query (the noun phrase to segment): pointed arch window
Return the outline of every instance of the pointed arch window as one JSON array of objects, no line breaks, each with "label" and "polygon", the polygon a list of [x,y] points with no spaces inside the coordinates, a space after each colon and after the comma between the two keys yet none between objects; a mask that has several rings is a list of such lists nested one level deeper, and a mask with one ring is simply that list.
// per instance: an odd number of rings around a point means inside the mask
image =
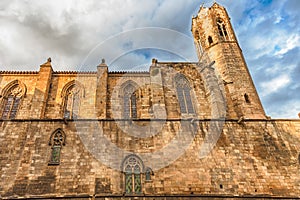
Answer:
[{"label": "pointed arch window", "polygon": [[74,84],[75,85],[70,86],[66,92],[65,96],[64,105],[64,118],[69,119],[77,119],[79,114],[80,96],[80,88],[78,87]]},{"label": "pointed arch window", "polygon": [[124,87],[123,92],[124,96],[123,97],[123,114],[125,119],[133,119],[137,118],[137,98],[136,91],[135,87],[131,84],[129,84]]},{"label": "pointed arch window", "polygon": [[228,36],[228,35],[225,24],[221,19],[218,19],[217,22],[218,29],[219,33],[219,35],[225,39],[225,40],[229,38],[227,38]]},{"label": "pointed arch window", "polygon": [[152,169],[148,167],[146,170],[145,175],[145,180],[147,181],[151,181],[151,175],[153,175],[153,173]]},{"label": "pointed arch window", "polygon": [[49,165],[59,165],[60,161],[61,149],[64,144],[65,146],[65,141],[66,137],[64,132],[60,129],[58,129],[54,132],[53,132],[51,136],[49,142],[49,146],[50,144],[52,151],[51,149],[51,154],[50,158]]},{"label": "pointed arch window", "polygon": [[19,81],[14,81],[8,85],[6,90],[5,88],[4,91],[2,103],[2,111],[1,118],[4,119],[12,119],[16,118],[18,110],[20,106],[22,98],[25,95],[26,89],[25,85],[18,82]]},{"label": "pointed arch window", "polygon": [[180,108],[181,113],[188,114],[193,114],[194,112],[193,102],[192,102],[190,90],[191,90],[188,80],[182,75],[180,75],[175,78],[177,97],[179,102]]},{"label": "pointed arch window", "polygon": [[143,170],[143,164],[140,158],[134,155],[130,155],[129,157],[125,158],[122,165],[123,171],[125,175],[125,192],[128,194],[138,194],[142,192],[141,174]]}]

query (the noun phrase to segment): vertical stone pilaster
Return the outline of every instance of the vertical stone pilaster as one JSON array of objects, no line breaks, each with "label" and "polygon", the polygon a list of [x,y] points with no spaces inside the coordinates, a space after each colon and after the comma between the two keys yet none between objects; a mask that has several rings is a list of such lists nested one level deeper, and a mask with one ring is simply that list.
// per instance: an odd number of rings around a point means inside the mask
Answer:
[{"label": "vertical stone pilaster", "polygon": [[102,59],[102,63],[101,64],[97,66],[97,78],[96,97],[96,109],[97,117],[101,119],[105,119],[107,116],[107,95],[108,77],[108,67],[106,64],[104,59]]},{"label": "vertical stone pilaster", "polygon": [[158,60],[154,59],[152,60],[152,64],[150,68],[150,82],[152,90],[151,94],[150,109],[153,113],[154,118],[165,118],[167,113],[166,112],[166,108],[164,96],[163,82],[162,77],[161,69],[159,65],[158,66],[157,61]]},{"label": "vertical stone pilaster", "polygon": [[50,87],[53,70],[51,64],[51,58],[49,58],[46,63],[45,63],[40,66],[40,70],[38,76],[31,105],[31,113],[30,118],[37,119],[43,119],[45,115],[45,110],[47,103],[48,96]]}]

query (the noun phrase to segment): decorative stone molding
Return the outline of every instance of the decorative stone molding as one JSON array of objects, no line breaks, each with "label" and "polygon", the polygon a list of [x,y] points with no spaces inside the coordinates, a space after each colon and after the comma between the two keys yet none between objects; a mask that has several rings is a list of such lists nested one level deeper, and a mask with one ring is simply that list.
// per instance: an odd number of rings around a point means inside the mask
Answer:
[{"label": "decorative stone molding", "polygon": [[85,97],[85,89],[83,85],[79,82],[75,80],[68,82],[63,88],[61,94],[61,96],[62,98],[68,95],[67,92],[68,94],[69,89],[73,86],[75,86],[75,89],[73,89],[73,93],[74,92],[78,93],[80,97]]},{"label": "decorative stone molding", "polygon": [[[26,95],[26,93],[27,89],[25,84],[18,80],[15,80],[9,83],[4,87],[0,93],[0,96],[5,97],[9,95],[11,93],[14,95],[12,96],[21,97],[22,97]],[[14,87],[16,88],[13,88]]]}]

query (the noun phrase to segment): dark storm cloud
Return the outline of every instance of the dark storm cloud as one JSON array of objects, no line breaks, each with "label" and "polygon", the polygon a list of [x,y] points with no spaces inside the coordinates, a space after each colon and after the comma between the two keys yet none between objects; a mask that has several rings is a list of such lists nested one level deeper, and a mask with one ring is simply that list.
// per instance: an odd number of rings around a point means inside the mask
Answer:
[{"label": "dark storm cloud", "polygon": [[[63,32],[60,31],[58,27],[54,27],[49,24],[49,20],[45,16],[35,15],[28,15],[23,20],[22,24],[30,29],[30,33],[34,35],[38,43],[45,45],[48,49],[57,51],[57,53],[63,53],[67,56],[73,55],[75,53],[79,54],[81,49],[77,42],[81,40],[80,39],[80,29],[77,25],[72,25],[65,28]],[[75,44],[74,41],[77,41]]]}]

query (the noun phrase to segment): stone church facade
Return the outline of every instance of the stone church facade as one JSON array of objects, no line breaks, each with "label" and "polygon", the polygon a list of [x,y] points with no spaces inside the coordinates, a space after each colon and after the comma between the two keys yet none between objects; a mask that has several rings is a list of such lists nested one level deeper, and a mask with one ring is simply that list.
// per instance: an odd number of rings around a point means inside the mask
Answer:
[{"label": "stone church facade", "polygon": [[159,62],[154,58],[148,72],[111,72],[103,59],[94,72],[65,72],[53,71],[50,59],[40,66],[40,71],[0,71],[0,175],[1,179],[0,188],[1,199],[162,199],[181,199],[286,198],[300,198],[300,169],[299,162],[300,140],[300,120],[275,120],[266,116],[230,22],[229,16],[224,8],[215,2],[210,8],[201,7],[197,16],[192,18],[192,31],[200,62],[190,63]]}]

